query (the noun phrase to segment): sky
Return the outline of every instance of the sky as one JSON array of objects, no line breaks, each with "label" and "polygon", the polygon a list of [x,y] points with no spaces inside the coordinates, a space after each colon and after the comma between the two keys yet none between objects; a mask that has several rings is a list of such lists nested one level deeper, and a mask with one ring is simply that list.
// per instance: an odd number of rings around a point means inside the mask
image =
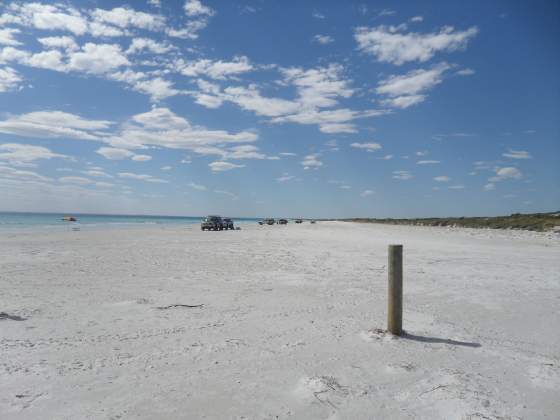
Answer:
[{"label": "sky", "polygon": [[0,211],[71,212],[124,214],[197,215],[214,214],[253,217],[413,217],[491,215],[560,210],[560,2],[551,1],[389,1],[383,1],[165,0],[106,1],[78,0],[63,2],[0,1]]}]

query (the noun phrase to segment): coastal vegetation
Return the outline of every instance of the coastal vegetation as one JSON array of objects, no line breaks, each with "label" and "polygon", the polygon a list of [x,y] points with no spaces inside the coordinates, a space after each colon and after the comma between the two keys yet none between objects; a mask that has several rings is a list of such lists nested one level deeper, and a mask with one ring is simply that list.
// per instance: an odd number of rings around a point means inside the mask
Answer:
[{"label": "coastal vegetation", "polygon": [[361,218],[341,219],[344,221],[348,221],[364,223],[380,223],[404,225],[461,227],[476,228],[505,229],[518,229],[543,232],[553,230],[560,229],[560,210],[559,212],[539,213],[526,214],[516,213],[506,216],[484,217],[460,217],[438,218],[411,218],[407,219],[381,218]]}]

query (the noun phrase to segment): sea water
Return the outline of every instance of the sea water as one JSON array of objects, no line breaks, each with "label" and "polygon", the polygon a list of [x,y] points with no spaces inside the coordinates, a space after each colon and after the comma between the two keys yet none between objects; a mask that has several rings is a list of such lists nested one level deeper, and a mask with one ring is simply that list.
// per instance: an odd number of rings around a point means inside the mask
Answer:
[{"label": "sea water", "polygon": [[[125,215],[89,214],[37,213],[0,212],[0,230],[26,229],[70,229],[74,228],[79,229],[84,228],[88,229],[103,228],[116,228],[137,227],[155,225],[186,225],[199,224],[204,217],[178,216]],[[246,223],[256,223],[258,219],[248,218],[235,218],[231,217],[235,224]],[[66,216],[71,216],[77,219],[76,223],[62,220]]]}]

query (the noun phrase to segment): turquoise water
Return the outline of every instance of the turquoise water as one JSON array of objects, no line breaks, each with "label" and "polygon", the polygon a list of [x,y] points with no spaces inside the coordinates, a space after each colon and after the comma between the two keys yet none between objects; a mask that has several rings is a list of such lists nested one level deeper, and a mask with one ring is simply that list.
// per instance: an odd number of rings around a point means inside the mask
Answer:
[{"label": "turquoise water", "polygon": [[[83,214],[43,213],[22,213],[0,212],[0,230],[13,229],[57,229],[86,228],[90,229],[101,228],[120,228],[135,227],[155,225],[174,225],[199,224],[204,217],[155,216],[120,215]],[[261,219],[243,218],[232,218],[236,224],[245,223],[253,223]],[[63,216],[71,215],[78,220],[75,222],[67,222],[62,220]]]}]

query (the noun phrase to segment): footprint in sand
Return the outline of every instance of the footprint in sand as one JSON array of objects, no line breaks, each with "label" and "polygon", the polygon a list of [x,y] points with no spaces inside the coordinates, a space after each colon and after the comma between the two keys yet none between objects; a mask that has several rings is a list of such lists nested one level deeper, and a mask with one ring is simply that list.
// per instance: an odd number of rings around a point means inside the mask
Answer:
[{"label": "footprint in sand", "polygon": [[329,376],[315,376],[313,377],[304,377],[299,380],[293,392],[294,396],[302,401],[311,403],[315,401],[336,410],[343,399],[349,395],[348,387],[341,385],[335,377]]},{"label": "footprint in sand", "polygon": [[531,381],[535,386],[548,389],[555,390],[560,389],[560,370],[559,365],[551,362],[543,363],[538,365],[530,366],[528,370],[528,374]]}]

